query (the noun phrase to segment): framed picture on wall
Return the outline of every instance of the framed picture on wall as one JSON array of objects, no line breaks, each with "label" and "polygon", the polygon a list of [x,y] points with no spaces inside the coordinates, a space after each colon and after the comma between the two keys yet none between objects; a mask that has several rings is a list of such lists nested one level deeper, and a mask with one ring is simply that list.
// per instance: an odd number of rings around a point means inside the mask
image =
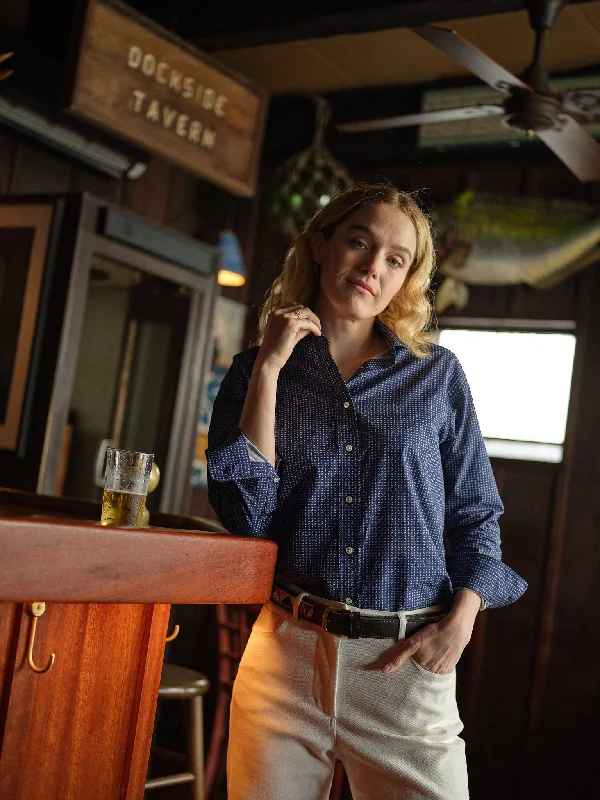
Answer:
[{"label": "framed picture on wall", "polygon": [[44,269],[51,233],[54,210],[54,205],[0,204],[0,450],[17,450],[31,368],[35,334],[43,283]]},{"label": "framed picture on wall", "polygon": [[211,370],[208,374],[198,422],[196,443],[191,480],[191,485],[195,488],[207,488],[207,471],[205,451],[208,444],[208,431],[213,405],[222,381],[230,366],[234,356],[242,350],[248,307],[243,304],[220,296],[216,301],[213,330],[213,356]]}]

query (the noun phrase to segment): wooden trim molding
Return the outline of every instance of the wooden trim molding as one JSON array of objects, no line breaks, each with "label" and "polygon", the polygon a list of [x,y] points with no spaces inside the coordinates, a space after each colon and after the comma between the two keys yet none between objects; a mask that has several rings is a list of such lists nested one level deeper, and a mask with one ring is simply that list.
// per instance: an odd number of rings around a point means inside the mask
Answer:
[{"label": "wooden trim molding", "polygon": [[126,529],[43,518],[42,510],[39,518],[0,518],[0,602],[20,602],[42,597],[45,602],[81,603],[153,603],[166,604],[264,603],[269,599],[278,548],[274,542],[262,539],[164,529]]},{"label": "wooden trim molding", "polygon": [[144,668],[139,672],[135,692],[135,703],[137,712],[135,716],[135,731],[129,739],[124,772],[125,782],[121,790],[121,797],[127,800],[137,800],[143,796],[151,744],[157,698],[161,677],[161,673],[164,654],[164,646],[171,607],[167,604],[156,604],[147,608],[149,623],[145,626],[140,663]]},{"label": "wooden trim molding", "polygon": [[[21,300],[20,319],[11,374],[2,377],[8,380],[8,396],[5,413],[0,420],[0,449],[15,450],[17,447],[28,381],[45,265],[54,211],[53,205],[30,205],[16,204],[0,206],[0,229],[31,229],[33,233],[27,267],[27,276],[22,298],[15,298],[16,303]],[[9,258],[5,268],[8,272],[13,266]],[[2,301],[2,286],[0,281],[0,305]],[[6,296],[3,301],[9,302],[11,298]]]},{"label": "wooden trim molding", "polygon": [[539,729],[545,704],[548,665],[553,639],[557,602],[570,505],[571,482],[573,478],[576,436],[579,422],[578,413],[580,409],[585,377],[584,365],[589,362],[589,349],[590,331],[594,320],[593,307],[595,272],[589,268],[580,276],[578,300],[578,319],[583,322],[579,329],[576,349],[566,434],[564,448],[563,468],[559,473],[547,553],[538,627],[526,744],[527,749],[531,748],[536,734]]}]

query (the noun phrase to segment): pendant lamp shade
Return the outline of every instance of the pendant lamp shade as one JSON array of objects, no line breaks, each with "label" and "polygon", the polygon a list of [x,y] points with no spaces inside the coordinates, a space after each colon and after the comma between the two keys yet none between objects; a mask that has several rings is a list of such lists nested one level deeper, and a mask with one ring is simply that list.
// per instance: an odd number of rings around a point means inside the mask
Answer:
[{"label": "pendant lamp shade", "polygon": [[245,282],[245,268],[241,248],[238,240],[234,232],[229,230],[225,230],[220,233],[217,242],[217,247],[221,254],[221,262],[218,277],[218,284],[226,286],[242,286]]}]

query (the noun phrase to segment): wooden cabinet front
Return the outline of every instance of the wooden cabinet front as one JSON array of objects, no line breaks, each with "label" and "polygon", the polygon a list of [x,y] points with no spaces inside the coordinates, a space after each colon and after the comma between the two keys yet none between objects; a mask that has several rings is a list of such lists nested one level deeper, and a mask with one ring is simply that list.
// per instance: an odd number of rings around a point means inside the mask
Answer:
[{"label": "wooden cabinet front", "polygon": [[38,620],[33,652],[34,663],[40,668],[46,665],[51,653],[55,653],[55,663],[47,673],[36,674],[27,662],[27,649],[32,620],[24,604],[2,603],[0,607],[0,730],[2,745],[0,763],[0,797],[10,800],[109,800],[142,798],[170,608],[166,605],[118,604],[72,604],[48,603],[44,614]]},{"label": "wooden cabinet front", "polygon": [[[84,502],[0,490],[0,741],[0,800],[142,800],[171,603],[263,603],[269,598],[277,550],[274,542],[192,530],[201,520],[155,513],[154,521],[169,527],[121,529],[96,525],[87,520],[99,519],[100,507]],[[33,666],[45,667],[52,652],[56,660],[49,671],[39,674],[30,667],[27,656],[32,619],[28,612],[31,601],[44,601],[45,613],[38,620],[32,655]]]}]

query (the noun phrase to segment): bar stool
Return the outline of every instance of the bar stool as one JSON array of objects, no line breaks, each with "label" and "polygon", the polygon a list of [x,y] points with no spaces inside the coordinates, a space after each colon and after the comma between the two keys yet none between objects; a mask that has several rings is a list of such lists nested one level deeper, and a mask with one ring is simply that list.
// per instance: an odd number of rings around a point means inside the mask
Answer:
[{"label": "bar stool", "polygon": [[[193,782],[193,800],[204,800],[204,753],[203,730],[203,697],[209,689],[209,681],[204,675],[193,670],[165,662],[162,669],[161,680],[158,697],[164,699],[181,699],[187,703],[187,760],[190,771],[148,779],[145,784],[145,790]],[[181,759],[182,755],[157,748],[154,750],[167,757]]]}]

